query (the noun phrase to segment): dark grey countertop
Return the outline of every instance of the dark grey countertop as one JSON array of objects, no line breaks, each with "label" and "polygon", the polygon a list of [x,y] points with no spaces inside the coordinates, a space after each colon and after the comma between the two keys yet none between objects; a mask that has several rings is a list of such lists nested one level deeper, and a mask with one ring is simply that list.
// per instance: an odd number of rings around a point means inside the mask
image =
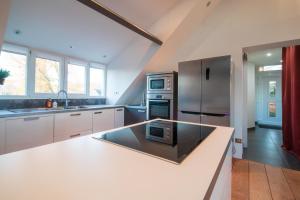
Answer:
[{"label": "dark grey countertop", "polygon": [[[12,110],[0,110],[0,118],[18,117],[25,116],[39,115],[50,114],[60,113],[71,112],[85,111],[102,109],[117,108],[124,107],[124,105],[86,105],[88,106],[84,106],[84,108],[68,109],[34,109],[34,108],[32,109],[36,111],[26,112],[13,112],[13,108]],[[19,108],[18,110],[20,110]]]}]

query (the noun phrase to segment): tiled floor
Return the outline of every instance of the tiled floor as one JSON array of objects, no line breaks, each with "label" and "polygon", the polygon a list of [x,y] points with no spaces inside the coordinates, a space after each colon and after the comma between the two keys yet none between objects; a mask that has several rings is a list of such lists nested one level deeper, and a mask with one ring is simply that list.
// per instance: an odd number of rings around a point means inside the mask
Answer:
[{"label": "tiled floor", "polygon": [[287,168],[296,170],[300,170],[300,160],[299,160],[289,152],[285,151],[281,148],[282,142],[282,132],[281,130],[262,128],[257,127],[254,129],[249,131],[248,136],[248,148],[245,148],[243,158],[249,160],[251,160],[275,166]]}]

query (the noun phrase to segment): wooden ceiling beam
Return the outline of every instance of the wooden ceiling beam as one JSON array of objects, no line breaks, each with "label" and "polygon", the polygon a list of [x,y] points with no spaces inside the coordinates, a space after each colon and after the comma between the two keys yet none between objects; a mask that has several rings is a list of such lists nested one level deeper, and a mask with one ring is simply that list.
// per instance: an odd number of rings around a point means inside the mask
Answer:
[{"label": "wooden ceiling beam", "polygon": [[96,1],[94,0],[76,0],[79,1],[81,3],[94,10],[109,18],[118,23],[133,31],[138,34],[146,38],[159,45],[162,45],[163,43],[162,41],[150,33],[141,28],[134,24],[130,22],[126,19],[108,8],[105,7]]}]

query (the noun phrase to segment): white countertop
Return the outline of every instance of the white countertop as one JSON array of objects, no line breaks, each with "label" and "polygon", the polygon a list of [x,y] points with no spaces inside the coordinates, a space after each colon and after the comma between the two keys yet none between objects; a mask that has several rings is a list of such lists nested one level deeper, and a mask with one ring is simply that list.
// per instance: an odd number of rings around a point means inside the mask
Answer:
[{"label": "white countertop", "polygon": [[175,200],[198,200],[204,197],[209,187],[215,173],[233,133],[233,128],[217,127],[215,131],[207,138],[179,165],[175,164],[112,144],[103,141],[99,141],[92,138],[96,134],[31,149],[0,156],[0,200],[97,200],[101,199],[106,200],[166,200],[170,199]]}]

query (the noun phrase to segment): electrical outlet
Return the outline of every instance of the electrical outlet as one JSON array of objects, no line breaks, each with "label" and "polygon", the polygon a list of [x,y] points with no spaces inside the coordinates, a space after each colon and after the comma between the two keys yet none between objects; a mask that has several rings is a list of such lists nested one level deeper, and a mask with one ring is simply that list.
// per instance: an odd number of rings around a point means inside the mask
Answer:
[{"label": "electrical outlet", "polygon": [[242,139],[240,138],[235,138],[235,143],[240,143],[241,144],[242,143]]}]

